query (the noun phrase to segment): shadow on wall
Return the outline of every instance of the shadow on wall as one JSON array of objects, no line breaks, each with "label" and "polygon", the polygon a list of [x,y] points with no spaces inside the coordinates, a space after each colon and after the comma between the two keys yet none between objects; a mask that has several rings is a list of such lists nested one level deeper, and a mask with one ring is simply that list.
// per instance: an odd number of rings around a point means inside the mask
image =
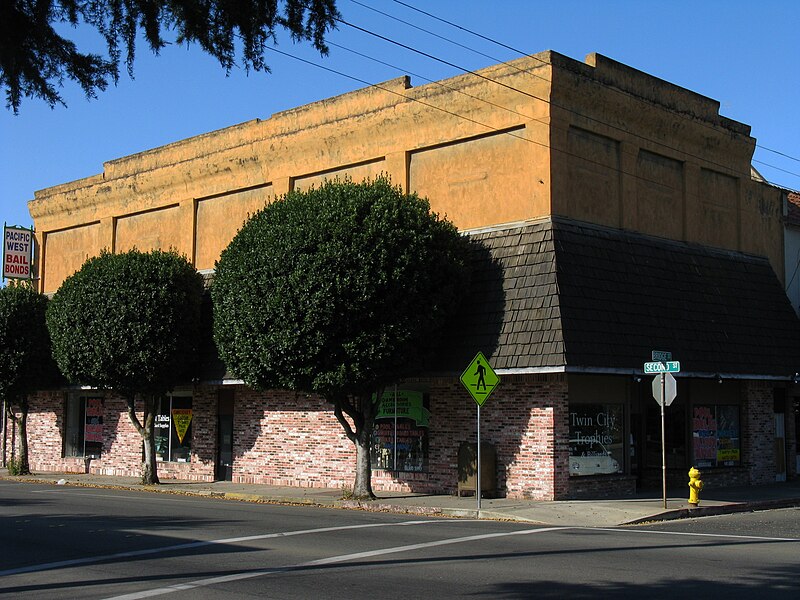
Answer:
[{"label": "shadow on wall", "polygon": [[490,249],[481,240],[469,239],[468,243],[471,257],[470,280],[460,305],[444,328],[442,341],[434,355],[435,357],[428,374],[452,376],[454,374],[460,375],[463,370],[480,350],[490,361],[498,347],[505,317],[504,268],[500,261],[493,257]]}]

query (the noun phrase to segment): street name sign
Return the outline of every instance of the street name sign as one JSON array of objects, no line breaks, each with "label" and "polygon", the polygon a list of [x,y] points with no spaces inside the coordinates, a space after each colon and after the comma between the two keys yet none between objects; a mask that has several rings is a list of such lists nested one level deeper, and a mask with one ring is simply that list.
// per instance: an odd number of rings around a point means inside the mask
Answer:
[{"label": "street name sign", "polygon": [[680,372],[680,361],[657,361],[655,362],[648,362],[644,363],[644,374],[669,373]]},{"label": "street name sign", "polygon": [[478,405],[482,406],[486,400],[499,383],[499,378],[494,371],[482,352],[479,352],[461,375],[460,380],[469,393]]},{"label": "street name sign", "polygon": [[672,360],[672,353],[669,351],[664,351],[652,350],[651,353],[651,361],[664,362]]}]

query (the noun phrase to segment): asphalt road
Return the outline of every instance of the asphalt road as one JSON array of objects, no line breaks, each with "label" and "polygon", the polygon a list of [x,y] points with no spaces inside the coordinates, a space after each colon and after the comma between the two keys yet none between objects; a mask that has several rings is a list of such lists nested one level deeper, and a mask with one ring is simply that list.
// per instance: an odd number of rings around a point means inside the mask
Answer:
[{"label": "asphalt road", "polygon": [[800,508],[621,528],[593,529],[454,519],[424,519],[380,513],[242,503],[210,499],[103,489],[37,485],[0,481],[0,596],[27,598],[137,598],[164,597],[176,600],[215,598],[364,598],[604,598],[608,597],[653,598],[800,598]]}]

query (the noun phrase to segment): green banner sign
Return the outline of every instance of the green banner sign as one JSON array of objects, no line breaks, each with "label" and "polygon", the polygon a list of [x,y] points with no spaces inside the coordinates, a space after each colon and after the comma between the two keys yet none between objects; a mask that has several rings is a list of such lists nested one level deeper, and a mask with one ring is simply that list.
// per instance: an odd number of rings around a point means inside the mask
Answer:
[{"label": "green banner sign", "polygon": [[399,418],[408,418],[413,419],[418,427],[429,427],[430,411],[423,406],[423,395],[421,392],[404,390],[390,390],[385,392],[381,398],[379,409],[376,418],[381,419],[398,417]]}]

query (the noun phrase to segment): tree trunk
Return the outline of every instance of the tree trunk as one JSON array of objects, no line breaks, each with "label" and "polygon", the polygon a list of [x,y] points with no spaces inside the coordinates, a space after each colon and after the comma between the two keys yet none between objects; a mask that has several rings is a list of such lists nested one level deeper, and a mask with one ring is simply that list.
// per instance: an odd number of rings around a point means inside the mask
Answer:
[{"label": "tree trunk", "polygon": [[27,429],[28,405],[26,399],[18,403],[20,414],[18,418],[13,409],[13,405],[9,403],[7,413],[16,425],[17,437],[16,443],[19,454],[15,460],[17,473],[19,475],[30,475]]},{"label": "tree trunk", "polygon": [[29,454],[27,430],[27,426],[28,408],[27,401],[20,403],[20,409],[21,413],[18,426],[19,446],[19,475],[31,475],[29,464]]},{"label": "tree trunk", "polygon": [[353,487],[353,497],[360,499],[372,499],[376,498],[371,485],[371,449],[372,425],[370,424],[369,430],[363,427],[362,431],[357,433],[357,439],[353,441],[356,447],[357,458],[355,479]]},{"label": "tree trunk", "polygon": [[142,476],[141,483],[144,485],[155,485],[160,483],[157,473],[154,432],[154,418],[156,399],[152,396],[146,396],[144,399],[144,423],[140,422],[135,412],[135,397],[130,397],[126,398],[129,418],[140,435],[143,442],[144,455],[141,472]]},{"label": "tree trunk", "polygon": [[[355,445],[357,457],[355,479],[352,492],[352,496],[357,499],[376,499],[371,484],[371,449],[373,428],[378,405],[372,398],[372,394],[366,394],[356,398],[336,397],[329,400],[335,405],[335,415],[344,429],[347,436]],[[353,426],[345,419],[344,413],[352,419]],[[377,394],[378,399],[381,394]]]}]

